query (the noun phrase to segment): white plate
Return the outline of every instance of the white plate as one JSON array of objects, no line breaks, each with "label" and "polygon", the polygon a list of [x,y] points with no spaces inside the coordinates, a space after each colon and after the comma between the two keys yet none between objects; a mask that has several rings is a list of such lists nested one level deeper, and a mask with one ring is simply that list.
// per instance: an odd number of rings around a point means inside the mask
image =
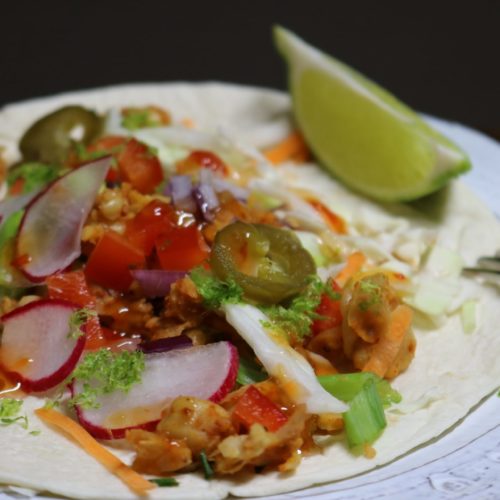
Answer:
[{"label": "white plate", "polygon": [[[307,499],[363,500],[374,499],[403,499],[408,500],[425,498],[440,499],[500,499],[500,399],[495,393],[475,409],[461,422],[433,443],[422,447],[390,464],[353,478],[278,496],[264,497],[271,500]],[[482,134],[461,125],[432,118],[428,118],[434,125],[463,147],[471,157],[474,169],[462,178],[500,218],[500,145]],[[0,493],[0,500],[10,500],[21,496]],[[38,496],[37,499],[48,498]]]}]

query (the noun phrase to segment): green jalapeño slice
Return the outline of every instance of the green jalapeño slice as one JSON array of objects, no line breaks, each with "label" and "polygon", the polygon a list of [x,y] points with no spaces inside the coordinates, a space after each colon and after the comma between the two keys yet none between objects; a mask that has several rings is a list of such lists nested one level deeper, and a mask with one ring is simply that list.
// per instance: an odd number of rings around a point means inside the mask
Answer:
[{"label": "green jalape\u00f1o slice", "polygon": [[294,233],[288,230],[262,224],[251,224],[240,222],[235,222],[218,232],[215,238],[211,256],[211,266],[213,271],[219,279],[226,281],[233,278],[243,290],[245,299],[266,305],[279,303],[297,294],[307,285],[309,277],[317,272],[311,255],[302,246],[299,240]]},{"label": "green jalape\u00f1o slice", "polygon": [[73,142],[81,142],[87,145],[100,134],[102,123],[101,118],[94,112],[80,106],[65,106],[43,117],[34,123],[24,134],[20,142],[20,148],[24,161],[37,161],[49,164],[61,164],[66,159]]}]

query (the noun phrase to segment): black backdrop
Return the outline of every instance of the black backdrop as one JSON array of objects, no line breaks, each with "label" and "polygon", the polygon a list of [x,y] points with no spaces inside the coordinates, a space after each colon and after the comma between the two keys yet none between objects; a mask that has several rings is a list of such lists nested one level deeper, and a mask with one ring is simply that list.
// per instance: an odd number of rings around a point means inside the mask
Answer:
[{"label": "black backdrop", "polygon": [[283,88],[286,84],[284,67],[273,49],[270,33],[271,24],[280,22],[311,42],[357,68],[419,110],[484,129],[500,128],[500,1],[475,0],[463,6],[451,1],[339,1],[293,0],[173,1],[12,1],[2,3],[0,14],[0,104],[63,91],[126,82],[186,80],[220,80]]}]

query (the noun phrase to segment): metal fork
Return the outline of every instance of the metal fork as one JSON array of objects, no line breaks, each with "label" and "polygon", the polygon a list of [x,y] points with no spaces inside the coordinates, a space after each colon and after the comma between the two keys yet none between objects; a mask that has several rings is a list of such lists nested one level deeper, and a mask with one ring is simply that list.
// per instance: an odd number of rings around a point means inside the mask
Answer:
[{"label": "metal fork", "polygon": [[480,257],[477,262],[477,267],[467,267],[463,268],[463,272],[471,274],[475,274],[479,275],[483,277],[489,281],[493,281],[500,284],[500,255],[496,254],[498,255],[492,256],[488,256]]}]

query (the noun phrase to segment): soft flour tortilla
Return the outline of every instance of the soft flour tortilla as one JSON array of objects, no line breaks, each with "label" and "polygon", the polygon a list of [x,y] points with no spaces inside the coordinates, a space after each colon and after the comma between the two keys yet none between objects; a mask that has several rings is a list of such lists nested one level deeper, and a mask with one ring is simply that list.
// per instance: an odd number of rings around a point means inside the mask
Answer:
[{"label": "soft flour tortilla", "polygon": [[[461,287],[480,296],[478,329],[472,334],[464,334],[458,316],[453,316],[440,328],[416,327],[417,354],[408,371],[397,378],[393,384],[403,395],[403,402],[387,412],[388,427],[375,445],[378,454],[372,460],[352,456],[342,443],[327,446],[323,453],[305,458],[295,473],[284,476],[274,473],[219,480],[205,481],[201,474],[178,475],[180,487],[156,489],[151,494],[151,498],[222,498],[230,494],[238,496],[260,496],[285,492],[345,478],[387,463],[438,436],[466,415],[473,406],[497,388],[500,377],[500,336],[498,332],[498,292],[462,277]],[[176,119],[190,117],[199,127],[212,129],[222,125],[236,138],[262,147],[276,140],[289,130],[290,103],[287,96],[277,92],[215,83],[207,84],[139,85],[108,88],[69,94],[7,106],[0,114],[0,144],[7,148],[8,158],[16,158],[16,143],[23,131],[37,118],[65,104],[80,104],[103,111],[113,106],[158,104],[170,110]],[[441,193],[413,206],[383,206],[366,200],[346,190],[314,165],[280,167],[286,183],[315,191],[322,199],[355,218],[366,214],[388,225],[409,222],[411,228],[437,229],[439,243],[460,252],[467,264],[473,264],[478,256],[492,254],[500,247],[500,225],[487,208],[461,182],[455,182]],[[39,421],[31,411],[44,402],[30,396],[22,407],[29,417],[29,431],[15,425],[0,428],[0,482],[76,498],[119,499],[134,498],[127,488],[70,440]],[[129,452],[115,451],[129,464],[134,456]],[[38,436],[30,435],[30,430],[42,430]]]}]

